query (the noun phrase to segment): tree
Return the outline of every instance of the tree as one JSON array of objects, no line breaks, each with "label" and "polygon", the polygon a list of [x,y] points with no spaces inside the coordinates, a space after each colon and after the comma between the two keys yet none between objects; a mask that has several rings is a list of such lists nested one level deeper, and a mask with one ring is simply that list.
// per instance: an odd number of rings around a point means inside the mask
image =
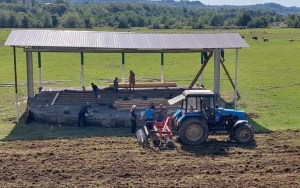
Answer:
[{"label": "tree", "polygon": [[63,27],[70,28],[74,28],[83,26],[82,25],[82,21],[79,15],[75,12],[69,12],[65,14],[62,17],[63,22],[62,23]]},{"label": "tree", "polygon": [[224,24],[224,20],[222,16],[218,15],[214,15],[210,23],[211,26],[223,26]]},{"label": "tree", "polygon": [[95,23],[95,22],[94,18],[89,15],[86,15],[84,19],[85,27],[86,28],[93,28],[93,27]]},{"label": "tree", "polygon": [[152,25],[152,28],[155,29],[160,29],[159,21],[157,20],[155,20]]},{"label": "tree", "polygon": [[21,27],[24,28],[29,28],[29,19],[27,15],[25,14],[21,20]]},{"label": "tree", "polygon": [[56,13],[56,15],[52,15],[51,17],[52,19],[52,23],[53,27],[58,27],[59,23],[59,17]]},{"label": "tree", "polygon": [[240,17],[239,15],[236,25],[239,26],[247,26],[248,24],[251,20],[251,18],[249,14],[245,13],[243,13]]},{"label": "tree", "polygon": [[9,18],[8,21],[8,27],[10,28],[14,28],[19,27],[19,21],[15,14],[11,13]]},{"label": "tree", "polygon": [[8,22],[10,15],[8,11],[4,10],[0,11],[0,26],[1,28],[5,28],[8,27]]},{"label": "tree", "polygon": [[53,22],[52,24],[53,21],[51,16],[50,13],[46,12],[43,16],[43,27],[46,28],[52,28],[53,26]]},{"label": "tree", "polygon": [[168,16],[164,14],[161,18],[160,21],[161,24],[165,24],[167,22],[168,18]]},{"label": "tree", "polygon": [[117,27],[120,28],[128,28],[128,24],[127,20],[125,16],[122,16],[118,17],[118,22],[119,22]]},{"label": "tree", "polygon": [[263,17],[255,18],[251,21],[249,22],[247,27],[252,28],[264,28],[268,26],[268,23],[266,18],[262,16]]}]

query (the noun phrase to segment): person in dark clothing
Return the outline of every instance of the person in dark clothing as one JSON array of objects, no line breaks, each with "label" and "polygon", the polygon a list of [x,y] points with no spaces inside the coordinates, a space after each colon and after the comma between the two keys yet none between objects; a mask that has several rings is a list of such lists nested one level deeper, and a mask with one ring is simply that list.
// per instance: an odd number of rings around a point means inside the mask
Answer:
[{"label": "person in dark clothing", "polygon": [[153,129],[153,117],[155,113],[155,112],[151,107],[151,105],[148,105],[148,107],[144,112],[143,117],[142,115],[141,120],[144,116],[145,117],[146,125],[146,126],[149,131]]},{"label": "person in dark clothing", "polygon": [[98,86],[93,83],[91,83],[91,84],[93,91],[95,99],[95,102],[98,103],[99,101],[98,100],[100,95],[99,94],[99,88],[97,87]]},{"label": "person in dark clothing", "polygon": [[136,111],[136,105],[132,105],[132,107],[130,111],[131,125],[131,133],[135,133],[137,124],[136,114],[135,109]]},{"label": "person in dark clothing", "polygon": [[150,104],[151,106],[151,110],[152,108],[155,112],[156,108],[155,106],[152,101]]},{"label": "person in dark clothing", "polygon": [[88,111],[87,109],[89,105],[89,103],[85,103],[87,104],[82,105],[79,112],[78,117],[78,125],[80,128],[81,124],[81,119],[82,121],[82,125],[85,126],[86,126],[86,119],[85,114],[89,112]]},{"label": "person in dark clothing", "polygon": [[157,122],[162,122],[166,117],[168,112],[166,108],[161,104],[160,104],[157,109],[156,112],[157,118]]},{"label": "person in dark clothing", "polygon": [[117,76],[114,80],[114,86],[115,96],[118,97],[118,87],[119,89],[118,81],[119,83]]}]

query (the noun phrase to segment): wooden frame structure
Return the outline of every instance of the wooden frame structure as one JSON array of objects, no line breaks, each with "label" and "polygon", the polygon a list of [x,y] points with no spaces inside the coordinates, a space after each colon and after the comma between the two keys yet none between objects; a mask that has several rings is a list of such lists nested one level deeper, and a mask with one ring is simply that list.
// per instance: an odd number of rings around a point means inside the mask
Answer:
[{"label": "wooden frame structure", "polygon": [[[15,86],[15,90],[16,112],[17,122],[19,121],[18,90],[16,55],[15,47],[23,48],[26,55],[27,79],[27,84],[28,102],[34,98],[33,62],[32,53],[38,52],[38,68],[39,90],[42,90],[42,73],[41,69],[42,61],[41,53],[51,52],[74,53],[80,53],[81,73],[81,85],[84,89],[84,53],[121,53],[122,73],[122,83],[125,84],[125,53],[156,53],[160,54],[161,60],[161,83],[165,83],[164,70],[164,53],[190,53],[210,52],[214,54],[214,92],[220,95],[220,54],[222,49],[236,49],[235,82],[235,109],[237,98],[237,80],[238,50],[249,46],[239,34],[235,33],[190,33],[182,34],[170,33],[166,34],[158,33],[129,33],[113,32],[71,31],[49,30],[12,30],[4,45],[13,47]],[[205,66],[201,60],[200,69],[202,69],[196,80],[200,77],[203,85],[203,70]],[[201,53],[201,59],[203,58],[203,54]]]}]

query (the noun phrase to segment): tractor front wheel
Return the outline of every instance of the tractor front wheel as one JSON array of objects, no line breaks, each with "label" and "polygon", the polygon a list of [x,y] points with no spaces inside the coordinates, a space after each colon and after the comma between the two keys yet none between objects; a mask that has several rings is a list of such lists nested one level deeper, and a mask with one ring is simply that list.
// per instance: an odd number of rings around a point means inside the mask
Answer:
[{"label": "tractor front wheel", "polygon": [[245,144],[250,142],[253,141],[254,137],[254,132],[252,128],[248,125],[244,125],[239,127],[234,131],[233,138],[235,141],[241,144]]},{"label": "tractor front wheel", "polygon": [[179,136],[181,140],[184,144],[192,145],[196,145],[200,144],[206,140],[208,136],[209,130],[208,132],[208,127],[205,121],[197,118],[191,118],[187,119],[183,122],[182,123],[179,128]]}]

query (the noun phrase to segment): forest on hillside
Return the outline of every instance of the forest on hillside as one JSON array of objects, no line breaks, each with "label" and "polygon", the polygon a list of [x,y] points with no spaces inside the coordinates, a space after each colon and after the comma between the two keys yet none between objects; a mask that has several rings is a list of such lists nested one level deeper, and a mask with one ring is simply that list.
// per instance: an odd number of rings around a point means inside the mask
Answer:
[{"label": "forest on hillside", "polygon": [[190,8],[183,6],[166,6],[153,3],[90,3],[74,4],[61,0],[56,0],[50,3],[46,3],[38,1],[30,0],[32,2],[15,0],[7,0],[5,2],[0,3],[0,28],[54,28],[58,27],[73,28],[85,28],[102,27],[106,26],[118,28],[143,27],[147,27],[153,29],[158,29],[162,28],[167,29],[177,28],[178,29],[187,27],[196,29],[209,28],[261,28],[268,27],[271,23],[285,22],[290,27],[300,27],[300,16],[297,14],[291,14],[287,16],[280,14],[273,10],[233,9],[217,9],[197,8]]}]

